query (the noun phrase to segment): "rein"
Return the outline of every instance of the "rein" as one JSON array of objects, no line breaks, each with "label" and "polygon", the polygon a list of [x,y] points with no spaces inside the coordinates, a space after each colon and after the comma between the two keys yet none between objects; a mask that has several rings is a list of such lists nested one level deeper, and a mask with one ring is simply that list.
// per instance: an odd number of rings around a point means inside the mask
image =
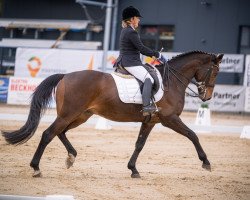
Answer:
[{"label": "rein", "polygon": [[[190,82],[197,86],[199,92],[200,90],[201,92],[201,94],[206,95],[207,87],[214,87],[214,85],[209,84],[209,80],[212,73],[213,66],[218,68],[218,66],[216,65],[211,66],[205,75],[205,80],[201,82],[197,82],[191,79],[191,80],[175,69],[168,64],[168,62],[167,61],[164,65],[163,78],[163,86],[166,87],[165,83],[166,75],[167,77],[168,86],[167,84],[168,89],[166,91],[163,87],[162,89],[164,92],[169,90],[169,83],[170,77],[169,79],[169,74],[172,73],[180,83],[184,86],[185,86],[185,84],[177,75],[177,74],[185,78],[190,84]],[[186,94],[192,97],[198,97],[200,96],[199,93],[198,93],[193,90],[188,86],[186,87],[194,94],[189,93],[185,91]],[[167,71],[167,75],[166,74]],[[167,70],[166,69],[167,67]]]}]

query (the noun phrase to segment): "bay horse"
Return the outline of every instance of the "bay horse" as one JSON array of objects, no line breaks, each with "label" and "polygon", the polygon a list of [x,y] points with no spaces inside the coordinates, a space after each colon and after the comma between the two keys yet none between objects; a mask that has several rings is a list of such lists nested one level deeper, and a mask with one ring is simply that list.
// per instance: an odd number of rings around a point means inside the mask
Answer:
[{"label": "bay horse", "polygon": [[168,61],[165,65],[161,65],[157,67],[163,78],[164,94],[161,100],[157,102],[157,106],[161,108],[159,112],[155,115],[147,123],[141,111],[143,105],[135,104],[125,104],[119,99],[117,88],[111,74],[97,71],[89,70],[74,72],[66,74],[55,74],[50,76],[43,80],[33,93],[30,105],[30,109],[27,121],[20,129],[12,132],[7,132],[3,131],[2,135],[9,144],[22,144],[29,140],[34,134],[39,124],[40,119],[51,101],[52,94],[55,93],[57,116],[55,120],[43,133],[39,144],[30,165],[34,170],[33,177],[39,177],[41,174],[39,167],[40,160],[46,147],[52,140],[57,135],[67,150],[68,154],[66,161],[67,168],[73,165],[77,153],[66,136],[67,131],[76,127],[85,122],[94,114],[104,117],[110,120],[122,122],[142,122],[138,138],[135,145],[135,149],[128,163],[128,169],[132,170],[131,178],[140,178],[140,175],[136,168],[136,161],[149,135],[155,124],[160,123],[164,126],[169,128],[191,140],[195,147],[199,158],[202,162],[202,167],[211,171],[211,166],[206,154],[203,149],[196,134],[182,122],[179,116],[183,111],[185,95],[185,91],[191,81],[196,80],[196,84],[198,88],[198,97],[203,101],[209,100],[212,96],[217,74],[219,70],[219,66],[224,54],[215,55],[199,51],[192,51],[177,56]]}]

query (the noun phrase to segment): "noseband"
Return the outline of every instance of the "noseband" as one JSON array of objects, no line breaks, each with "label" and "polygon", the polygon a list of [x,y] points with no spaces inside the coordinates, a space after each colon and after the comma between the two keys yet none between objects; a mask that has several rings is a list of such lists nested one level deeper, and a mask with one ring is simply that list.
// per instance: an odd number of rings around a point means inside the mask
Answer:
[{"label": "noseband", "polygon": [[201,98],[201,99],[205,98],[207,92],[207,88],[212,87],[212,89],[215,85],[216,84],[211,84],[209,83],[213,70],[214,66],[215,67],[219,70],[219,66],[214,64],[215,65],[213,65],[210,67],[205,75],[204,81],[203,81],[199,83],[197,81],[197,85],[196,85],[200,94]]},{"label": "noseband", "polygon": [[212,87],[216,86],[215,85],[209,83],[213,70],[214,66],[215,67],[219,70],[219,66],[214,64],[209,68],[204,77],[204,81],[200,82],[197,82],[188,78],[172,67],[166,62],[164,65],[163,78],[163,83],[164,87],[166,87],[165,82],[166,77],[168,81],[168,89],[166,90],[163,87],[163,91],[167,91],[168,91],[169,87],[169,72],[173,74],[177,79],[178,81],[182,83],[183,86],[185,86],[185,83],[176,75],[178,74],[182,77],[183,77],[190,82],[197,86],[199,93],[199,94],[190,88],[189,85],[187,88],[194,94],[192,94],[185,92],[188,96],[195,97],[200,97],[201,99],[205,98],[207,92],[207,88]]}]

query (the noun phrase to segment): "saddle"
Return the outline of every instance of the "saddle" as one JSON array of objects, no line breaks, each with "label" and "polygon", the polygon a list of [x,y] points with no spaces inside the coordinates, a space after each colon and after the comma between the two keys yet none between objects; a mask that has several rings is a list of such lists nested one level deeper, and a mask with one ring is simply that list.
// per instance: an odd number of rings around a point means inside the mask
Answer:
[{"label": "saddle", "polygon": [[[144,103],[142,101],[142,92],[143,86],[142,82],[138,80],[133,76],[128,73],[124,68],[120,67],[116,67],[116,70],[113,72],[111,74],[115,82],[120,100],[124,103],[140,104]],[[163,92],[162,85],[162,78],[160,73],[157,68],[151,67],[150,65],[150,72],[155,70],[156,74],[155,76],[153,72],[152,74],[153,77],[157,76],[157,79],[154,79],[156,84],[152,87],[154,87],[154,94],[153,96],[154,102],[158,102],[163,96],[164,90]]]},{"label": "saddle", "polygon": [[[152,90],[152,96],[154,96],[157,92],[159,89],[160,85],[159,78],[158,78],[156,70],[150,65],[146,63],[146,64],[143,65],[144,67],[149,73],[154,80],[154,82]],[[119,64],[120,65],[117,65],[115,69],[115,73],[119,76],[119,74],[126,76],[130,76],[129,75],[136,79],[139,84],[141,92],[142,93],[143,86],[143,82],[138,79],[129,73],[124,67]]]}]

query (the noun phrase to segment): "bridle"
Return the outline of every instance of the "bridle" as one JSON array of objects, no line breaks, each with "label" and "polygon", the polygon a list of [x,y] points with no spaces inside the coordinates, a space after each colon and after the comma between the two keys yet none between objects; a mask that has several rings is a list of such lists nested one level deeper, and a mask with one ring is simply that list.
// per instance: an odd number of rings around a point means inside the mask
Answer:
[{"label": "bridle", "polygon": [[200,84],[197,87],[200,95],[202,95],[201,99],[205,98],[207,92],[207,88],[211,87],[214,88],[215,84],[211,84],[209,83],[211,78],[212,73],[215,66],[219,71],[219,66],[215,64],[214,64],[210,67],[209,68],[206,74],[205,75],[204,81],[203,81],[197,84]]},{"label": "bridle", "polygon": [[[206,95],[207,91],[207,88],[216,86],[214,84],[210,84],[210,79],[214,68],[215,66],[218,70],[219,68],[219,66],[215,64],[212,65],[208,70],[204,76],[204,81],[200,82],[198,82],[192,79],[191,80],[175,69],[168,64],[168,62],[167,62],[162,66],[164,67],[163,74],[163,91],[168,91],[169,89],[169,83],[170,77],[169,79],[169,74],[172,73],[180,83],[182,83],[183,86],[187,86],[185,84],[178,76],[179,74],[182,78],[183,76],[190,84],[190,82],[197,86],[198,90],[198,93],[196,92],[188,86],[187,87],[191,92],[192,90],[192,94],[185,91],[185,93],[189,96],[194,97],[198,97],[202,99],[204,99]],[[166,81],[165,81],[167,77],[168,86],[165,85]],[[165,89],[167,86],[167,90]]]}]

